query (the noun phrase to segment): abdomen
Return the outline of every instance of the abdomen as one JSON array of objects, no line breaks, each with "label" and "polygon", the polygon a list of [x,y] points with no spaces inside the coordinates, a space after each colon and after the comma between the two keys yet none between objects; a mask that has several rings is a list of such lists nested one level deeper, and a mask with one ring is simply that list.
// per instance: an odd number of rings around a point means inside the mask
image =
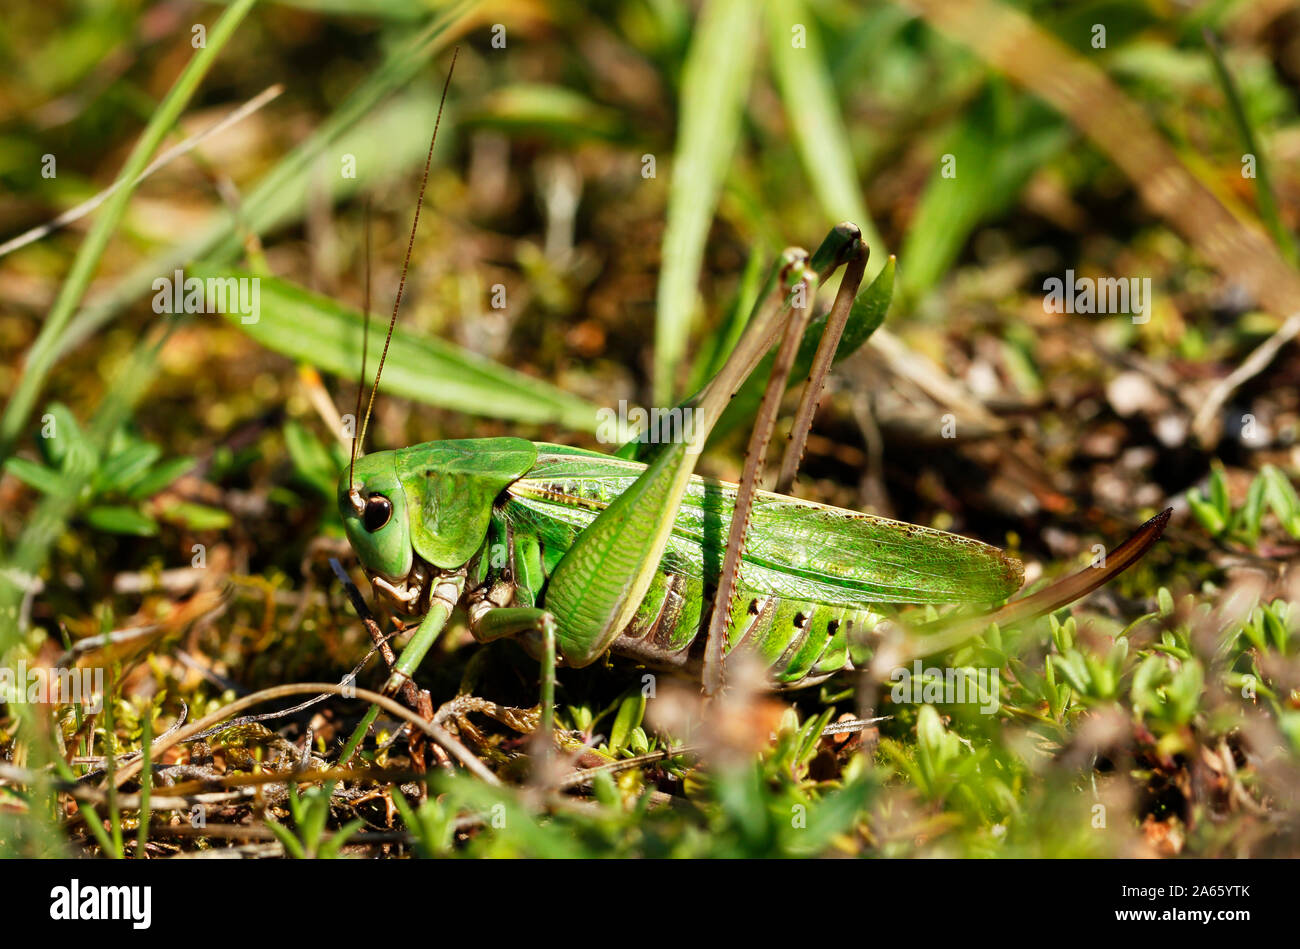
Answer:
[{"label": "abdomen", "polygon": [[[852,668],[853,655],[861,662],[869,653],[866,644],[870,633],[884,617],[872,611],[756,592],[741,588],[733,599],[726,648],[728,654],[738,650],[750,652],[767,668],[774,683],[786,687],[810,685],[841,669]],[[713,592],[702,580],[685,574],[659,571],[633,621],[620,634],[611,647],[615,653],[636,659],[654,667],[696,673],[701,663],[711,613]]]}]

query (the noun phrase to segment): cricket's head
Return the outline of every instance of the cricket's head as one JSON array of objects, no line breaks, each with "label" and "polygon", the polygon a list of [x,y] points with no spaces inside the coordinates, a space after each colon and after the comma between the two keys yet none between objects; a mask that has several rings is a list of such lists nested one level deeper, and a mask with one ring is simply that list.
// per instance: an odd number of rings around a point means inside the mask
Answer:
[{"label": "cricket's head", "polygon": [[404,612],[415,613],[423,595],[429,574],[426,563],[414,553],[405,492],[398,477],[395,451],[381,451],[356,459],[350,477],[346,470],[340,480],[338,495],[339,508],[348,538],[377,594],[382,594]]},{"label": "cricket's head", "polygon": [[337,499],[347,536],[375,590],[408,614],[417,614],[426,604],[431,579],[441,572],[461,569],[484,547],[495,502],[509,484],[524,475],[538,458],[536,445],[520,438],[493,438],[429,442],[394,451],[380,451],[354,460],[350,478],[346,470],[340,480]]}]

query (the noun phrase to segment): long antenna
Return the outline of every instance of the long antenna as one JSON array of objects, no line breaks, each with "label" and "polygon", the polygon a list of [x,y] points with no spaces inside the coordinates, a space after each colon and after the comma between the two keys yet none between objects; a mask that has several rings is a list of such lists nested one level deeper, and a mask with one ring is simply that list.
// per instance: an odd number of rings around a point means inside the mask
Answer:
[{"label": "long antenna", "polygon": [[[356,490],[354,486],[354,468],[358,450],[361,406],[365,385],[369,330],[371,314],[371,258],[372,222],[370,197],[366,196],[364,207],[365,248],[363,348],[358,384],[356,405],[353,416],[353,424],[354,430],[352,439],[348,481],[350,493]],[[359,514],[364,512],[364,503],[358,510]],[[360,500],[358,495],[353,501],[354,505]]]},{"label": "long antenna", "polygon": [[[435,144],[447,95],[459,50],[456,46],[448,71],[427,156],[404,261],[388,330],[359,438],[363,445],[384,365],[391,341],[404,289],[426,188]],[[352,491],[357,490],[353,484]]]}]

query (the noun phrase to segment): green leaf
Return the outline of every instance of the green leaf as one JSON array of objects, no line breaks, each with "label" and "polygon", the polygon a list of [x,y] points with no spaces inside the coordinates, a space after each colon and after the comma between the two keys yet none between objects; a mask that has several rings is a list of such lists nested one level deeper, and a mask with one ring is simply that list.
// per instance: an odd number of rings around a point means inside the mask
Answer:
[{"label": "green leaf", "polygon": [[332,834],[330,838],[319,848],[317,856],[321,859],[337,859],[340,850],[347,843],[348,839],[362,829],[365,825],[365,821],[360,818],[355,818],[345,824]]},{"label": "green leaf", "polygon": [[163,461],[152,469],[129,490],[128,497],[133,500],[141,500],[153,497],[165,489],[195,466],[195,459],[187,455],[173,459]]},{"label": "green leaf", "polygon": [[933,706],[923,705],[919,710],[916,729],[917,737],[918,762],[927,784],[926,790],[933,795],[938,791],[938,782],[948,773],[948,764],[960,754],[960,742],[958,737],[945,729],[938,713]]},{"label": "green leaf", "polygon": [[676,373],[686,349],[697,298],[697,285],[709,228],[737,142],[755,51],[757,35],[751,0],[706,0],[698,19],[684,64],[679,99],[679,118],[657,292],[653,398],[656,405],[673,405]]},{"label": "green leaf", "polygon": [[1253,547],[1257,543],[1261,532],[1263,518],[1266,512],[1266,480],[1262,477],[1257,476],[1252,481],[1248,489],[1245,501],[1237,516],[1239,525]]},{"label": "green leaf", "polygon": [[1129,651],[1129,641],[1122,637],[1117,639],[1107,656],[1107,666],[1115,682],[1117,682],[1120,676]]},{"label": "green leaf", "polygon": [[408,23],[418,21],[425,15],[428,4],[409,0],[275,0],[280,5],[311,11],[328,16],[354,16],[369,19],[386,19],[401,23]]},{"label": "green leaf", "polygon": [[291,830],[279,822],[272,820],[264,823],[282,845],[289,856],[295,859],[305,859],[303,846]]},{"label": "green leaf", "polygon": [[817,715],[811,716],[799,727],[794,746],[795,762],[801,766],[806,766],[817,753],[823,731],[829,724],[835,709],[827,708]]},{"label": "green leaf", "polygon": [[221,509],[193,502],[177,501],[166,505],[160,513],[164,519],[196,531],[224,530],[230,527],[232,520],[230,513]]},{"label": "green leaf", "polygon": [[335,782],[326,782],[323,786],[310,788],[303,796],[301,812],[298,818],[298,831],[309,853],[316,853],[327,823],[330,811],[329,801]]},{"label": "green leaf", "polygon": [[1166,690],[1169,703],[1169,716],[1176,724],[1188,724],[1196,714],[1199,707],[1201,694],[1204,689],[1204,673],[1200,662],[1194,658],[1183,661],[1180,668],[1174,673]]},{"label": "green leaf", "polygon": [[1209,498],[1224,522],[1229,521],[1231,514],[1231,507],[1226,477],[1222,467],[1216,464],[1212,469],[1209,478]]},{"label": "green leaf", "polygon": [[71,446],[83,440],[85,436],[76,418],[68,407],[60,402],[50,403],[41,419],[40,439],[38,443],[47,462],[54,467],[59,467]]},{"label": "green leaf", "polygon": [[87,521],[96,529],[112,533],[139,536],[155,536],[158,531],[158,525],[154,520],[132,507],[121,505],[96,505],[87,510]]},{"label": "green leaf", "polygon": [[609,748],[615,754],[627,746],[633,729],[640,725],[645,709],[646,697],[638,686],[634,691],[623,699],[611,729]]},{"label": "green leaf", "polygon": [[565,87],[536,83],[519,83],[497,89],[479,101],[478,108],[464,116],[463,121],[467,126],[480,126],[502,130],[513,134],[538,133],[567,144],[574,144],[589,140],[617,140],[625,136],[626,130],[618,112],[598,105],[585,96]]},{"label": "green leaf", "polygon": [[1213,537],[1225,532],[1227,523],[1216,506],[1204,499],[1199,490],[1192,488],[1187,493],[1189,508],[1196,519]]},{"label": "green leaf", "polygon": [[161,449],[155,444],[137,441],[128,445],[122,450],[110,456],[99,469],[93,481],[94,489],[99,492],[115,491],[124,492],[131,488],[161,456]]},{"label": "green leaf", "polygon": [[[536,423],[552,423],[593,433],[597,426],[596,407],[549,384],[522,374],[448,342],[415,336],[398,325],[393,335],[381,384],[383,392],[475,415]],[[346,378],[354,378],[360,365],[364,320],[360,313],[337,302],[280,279],[261,276],[259,294],[260,314],[252,323],[233,313],[230,321],[270,349]],[[252,274],[203,265],[190,268],[192,275],[205,279],[254,278]],[[371,320],[369,348],[372,355],[382,350],[387,329],[382,320]]]},{"label": "green leaf", "polygon": [[1052,719],[1059,719],[1064,707],[1064,687],[1057,684],[1054,668],[1053,657],[1049,656],[1044,660],[1044,673],[1045,691],[1048,698]]},{"label": "green leaf", "polygon": [[1240,136],[1244,153],[1253,156],[1255,165],[1254,187],[1259,214],[1284,257],[1295,266],[1297,260],[1297,247],[1295,238],[1282,221],[1277,206],[1266,154],[1259,146],[1254,126],[1244,105],[1217,38],[1207,32],[1207,43],[1216,76]]},{"label": "green leaf", "polygon": [[1259,476],[1265,480],[1265,496],[1270,506],[1279,520],[1284,530],[1293,537],[1300,538],[1300,497],[1282,471],[1272,465],[1264,465]]},{"label": "green leaf", "polygon": [[592,789],[593,795],[598,803],[603,806],[611,809],[621,806],[622,797],[612,776],[606,772],[599,772],[593,777]]},{"label": "green leaf", "polygon": [[627,748],[635,755],[640,755],[647,754],[650,750],[650,740],[643,727],[638,726],[633,728],[628,740]]},{"label": "green leaf", "polygon": [[423,859],[434,859],[437,854],[437,847],[435,841],[431,839],[430,828],[418,818],[416,813],[399,789],[394,786],[391,790],[391,798],[401,817],[403,823],[414,836],[416,850]]},{"label": "green leaf", "polygon": [[1286,601],[1277,601],[1261,608],[1263,624],[1264,628],[1273,644],[1278,651],[1285,655],[1290,633],[1283,619],[1287,609]]},{"label": "green leaf", "polygon": [[1265,636],[1263,618],[1264,606],[1257,606],[1242,625],[1240,632],[1254,647],[1262,651],[1268,648]]},{"label": "green leaf", "polygon": [[[239,227],[229,209],[213,213],[210,224],[195,236],[140,264],[100,299],[81,308],[79,316],[64,328],[48,315],[39,340],[47,341],[50,352],[35,360],[36,347],[28,351],[21,385],[29,388],[11,398],[0,424],[0,455],[24,423],[36,392],[53,362],[84,341],[135,299],[147,293],[158,275],[205,257],[228,261],[242,253],[247,230],[259,234],[303,214],[309,193],[319,193],[321,181],[309,171],[323,154],[356,153],[362,166],[391,171],[410,167],[424,158],[425,147],[413,129],[428,120],[430,95],[409,95],[390,107],[383,106],[383,99],[407,83],[435,52],[445,46],[447,33],[466,17],[471,3],[459,0],[437,12],[426,27],[387,56],[382,65],[361,84],[314,134],[264,176],[242,201]],[[11,552],[10,563],[20,570],[33,574],[43,568],[51,547],[75,511],[76,498],[99,456],[102,441],[122,423],[154,378],[159,337],[165,339],[172,323],[164,331],[141,340],[115,378],[94,417],[84,453],[89,466],[84,472],[78,467],[66,496],[46,496],[32,515]],[[169,94],[165,104],[170,108],[173,94],[193,81],[219,51],[218,35],[235,23],[233,6],[209,31],[205,60],[201,50]],[[356,190],[362,180],[325,177],[332,199]],[[0,582],[0,614],[16,606],[20,590],[15,584]],[[8,648],[15,626],[0,626],[0,650]],[[99,221],[111,217],[108,205],[99,211],[93,233],[98,233]],[[119,190],[125,201],[131,189]]]},{"label": "green leaf", "polygon": [[849,831],[859,819],[864,818],[871,791],[871,785],[868,779],[859,779],[832,793],[810,807],[807,827],[792,838],[791,849],[797,854],[810,856],[820,854],[836,835]]},{"label": "green leaf", "polygon": [[711,378],[721,371],[726,359],[741,337],[759,297],[763,285],[765,257],[760,248],[752,248],[734,297],[720,325],[701,341],[701,350],[691,367],[691,391],[697,391],[704,387]]},{"label": "green leaf", "polygon": [[[431,92],[420,88],[395,96],[447,42],[447,33],[466,17],[473,4],[470,0],[457,0],[437,12],[426,26],[391,51],[379,68],[358,85],[321,126],[252,186],[242,198],[238,225],[230,211],[215,212],[201,231],[142,262],[110,290],[103,300],[87,304],[56,344],[56,358],[62,358],[136,299],[149,293],[155,278],[199,259],[227,265],[244,253],[244,228],[259,236],[300,219],[311,200],[318,200],[323,190],[329,201],[344,201],[369,182],[391,180],[422,164],[428,150],[428,120],[438,103]],[[368,175],[356,178],[313,174],[324,155],[355,154],[358,167],[369,169]]]},{"label": "green leaf", "polygon": [[30,487],[47,494],[59,494],[68,491],[68,486],[59,473],[36,462],[14,455],[4,462],[4,469]]},{"label": "green leaf", "polygon": [[1081,654],[1075,650],[1071,650],[1065,655],[1055,655],[1051,657],[1053,663],[1074,691],[1082,696],[1091,694],[1092,679],[1088,666]]}]

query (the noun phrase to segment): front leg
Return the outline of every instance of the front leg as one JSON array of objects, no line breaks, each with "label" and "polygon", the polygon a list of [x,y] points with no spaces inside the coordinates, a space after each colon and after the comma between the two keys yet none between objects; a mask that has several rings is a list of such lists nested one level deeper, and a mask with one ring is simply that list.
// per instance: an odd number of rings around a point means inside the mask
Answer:
[{"label": "front leg", "polygon": [[411,680],[416,670],[444,628],[464,589],[466,580],[465,571],[462,569],[454,573],[441,575],[434,579],[429,601],[429,609],[419,626],[415,634],[403,649],[383,690],[386,695],[395,695],[407,681]]}]

